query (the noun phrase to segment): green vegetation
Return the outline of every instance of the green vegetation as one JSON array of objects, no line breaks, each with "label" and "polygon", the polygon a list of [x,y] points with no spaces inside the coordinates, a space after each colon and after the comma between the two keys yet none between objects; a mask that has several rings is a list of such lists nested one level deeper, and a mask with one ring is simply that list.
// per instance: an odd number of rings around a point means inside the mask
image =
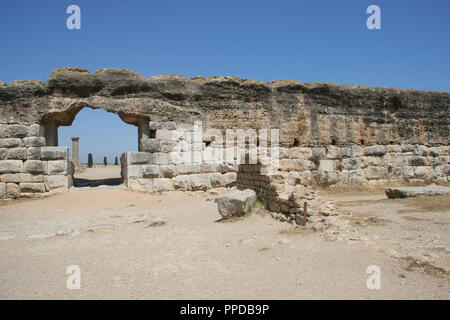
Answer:
[{"label": "green vegetation", "polygon": [[89,153],[88,156],[88,168],[92,168],[93,166],[93,157],[91,153]]},{"label": "green vegetation", "polygon": [[107,165],[107,158],[105,155],[103,162],[106,167]]}]

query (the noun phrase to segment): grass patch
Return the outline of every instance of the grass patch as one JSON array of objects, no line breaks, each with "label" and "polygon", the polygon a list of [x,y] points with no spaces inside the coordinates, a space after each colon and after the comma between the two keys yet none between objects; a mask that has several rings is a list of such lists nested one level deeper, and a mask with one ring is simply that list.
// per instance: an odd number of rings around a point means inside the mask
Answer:
[{"label": "grass patch", "polygon": [[390,221],[392,220],[377,217],[373,214],[367,213],[361,213],[357,214],[353,214],[352,216],[345,216],[340,218],[349,221],[350,225],[355,226],[362,226],[366,225],[373,226],[383,226],[393,221]]},{"label": "grass patch", "polygon": [[314,230],[311,228],[303,226],[291,226],[291,227],[279,231],[280,234],[287,235],[292,235],[299,234],[304,235],[314,233]]},{"label": "grass patch", "polygon": [[401,259],[404,261],[402,268],[407,271],[417,271],[421,272],[437,277],[442,278],[450,275],[450,273],[444,269],[439,267],[437,267],[425,261],[422,261],[409,256]]}]

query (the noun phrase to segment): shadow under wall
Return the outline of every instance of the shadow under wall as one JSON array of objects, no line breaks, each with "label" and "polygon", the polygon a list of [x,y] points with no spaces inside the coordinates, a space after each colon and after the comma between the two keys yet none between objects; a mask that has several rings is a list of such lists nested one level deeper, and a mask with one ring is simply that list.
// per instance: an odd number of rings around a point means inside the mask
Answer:
[{"label": "shadow under wall", "polygon": [[117,178],[97,179],[91,179],[73,178],[73,186],[76,187],[96,187],[101,185],[105,185],[112,186],[121,185],[123,182],[123,178]]}]

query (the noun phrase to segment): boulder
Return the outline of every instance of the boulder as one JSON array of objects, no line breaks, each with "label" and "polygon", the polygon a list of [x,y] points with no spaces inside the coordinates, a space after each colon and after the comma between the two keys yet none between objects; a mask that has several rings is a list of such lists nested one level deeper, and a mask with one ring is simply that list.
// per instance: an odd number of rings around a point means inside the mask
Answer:
[{"label": "boulder", "polygon": [[215,201],[218,205],[219,214],[225,219],[233,216],[240,215],[246,213],[256,200],[256,195],[255,191],[248,189],[243,190],[233,190],[215,199]]},{"label": "boulder", "polygon": [[389,187],[385,188],[385,193],[390,199],[399,198],[403,198],[421,196],[446,195],[450,193],[450,187],[446,186],[441,186],[433,184],[427,186],[407,187]]}]

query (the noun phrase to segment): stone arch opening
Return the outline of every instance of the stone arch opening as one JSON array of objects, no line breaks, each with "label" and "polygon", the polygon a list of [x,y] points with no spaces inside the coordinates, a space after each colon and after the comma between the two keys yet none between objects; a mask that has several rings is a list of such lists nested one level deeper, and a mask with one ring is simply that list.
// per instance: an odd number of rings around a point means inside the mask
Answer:
[{"label": "stone arch opening", "polygon": [[[76,187],[106,185],[118,185],[123,183],[123,174],[120,160],[123,153],[131,151],[141,151],[141,139],[150,137],[149,120],[148,116],[112,110],[79,102],[62,111],[45,113],[41,121],[41,136],[45,137],[47,147],[67,146],[71,152],[70,160],[72,167],[71,177],[73,185]],[[87,168],[88,157],[87,146],[92,149],[94,163],[93,168]],[[133,133],[120,124],[124,123],[136,127],[137,140],[131,140]],[[78,153],[74,148],[78,145],[78,137],[81,136],[79,157],[75,157]],[[75,122],[78,130],[65,130],[72,127]],[[116,130],[121,131],[127,137],[122,138]],[[104,157],[106,157],[108,165],[103,167]],[[98,131],[91,129],[98,124]],[[117,115],[120,119],[114,119],[113,115]],[[85,123],[77,123],[78,118]],[[110,154],[113,147],[115,154]],[[81,113],[81,119],[77,116]],[[89,119],[91,115],[93,120]],[[103,152],[104,156],[99,153]],[[110,140],[109,134],[112,136]]]}]

